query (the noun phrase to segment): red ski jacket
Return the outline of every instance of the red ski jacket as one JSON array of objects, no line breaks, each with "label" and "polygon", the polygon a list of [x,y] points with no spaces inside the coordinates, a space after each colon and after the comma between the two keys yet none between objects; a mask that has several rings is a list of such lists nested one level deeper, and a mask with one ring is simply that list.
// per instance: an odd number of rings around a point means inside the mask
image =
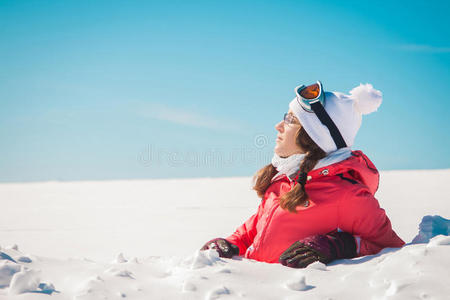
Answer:
[{"label": "red ski jacket", "polygon": [[281,208],[279,204],[279,197],[290,190],[295,184],[286,174],[275,179],[267,189],[256,213],[238,227],[234,233],[225,239],[239,247],[239,254],[247,258],[270,263],[278,263],[279,257],[284,251],[296,241],[309,236],[319,234],[325,234],[335,230],[351,233],[355,238],[357,245],[357,256],[375,254],[387,247],[401,247],[405,243],[393,230],[389,219],[374,196],[379,184],[379,173],[375,166],[361,150],[353,151],[350,157],[342,161],[310,171],[305,186],[305,190],[310,198],[307,206],[297,206],[295,214]]}]

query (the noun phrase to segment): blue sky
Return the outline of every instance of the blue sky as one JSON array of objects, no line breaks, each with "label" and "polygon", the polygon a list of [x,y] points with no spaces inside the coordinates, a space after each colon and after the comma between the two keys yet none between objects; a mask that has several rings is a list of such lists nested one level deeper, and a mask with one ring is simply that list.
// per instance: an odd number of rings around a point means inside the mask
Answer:
[{"label": "blue sky", "polygon": [[345,92],[362,83],[368,82],[383,92],[383,103],[377,112],[365,116],[353,148],[363,150],[380,170],[449,168],[449,122],[450,102],[448,96],[450,57],[450,5],[448,1],[372,1],[114,1],[0,1],[0,181],[89,180],[148,178],[249,176],[271,160],[276,136],[274,126],[287,110],[296,85],[321,79],[326,90]]}]

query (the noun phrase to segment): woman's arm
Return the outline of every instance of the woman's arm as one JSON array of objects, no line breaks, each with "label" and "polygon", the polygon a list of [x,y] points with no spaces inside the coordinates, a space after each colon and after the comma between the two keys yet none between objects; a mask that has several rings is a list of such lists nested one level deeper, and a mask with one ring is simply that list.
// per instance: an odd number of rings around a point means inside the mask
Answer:
[{"label": "woman's arm", "polygon": [[379,205],[378,201],[370,192],[366,187],[359,185],[350,188],[346,196],[340,201],[339,210],[338,227],[344,231],[353,234],[357,243],[357,256],[376,254],[384,248],[391,247],[395,248],[403,246],[405,243],[392,229],[391,223],[384,210]]},{"label": "woman's arm", "polygon": [[236,229],[234,233],[226,238],[227,241],[239,247],[239,255],[244,255],[248,247],[252,244],[255,237],[257,233],[256,227],[259,219],[262,214],[264,201],[262,201],[258,207],[257,212],[250,217],[241,225]]}]

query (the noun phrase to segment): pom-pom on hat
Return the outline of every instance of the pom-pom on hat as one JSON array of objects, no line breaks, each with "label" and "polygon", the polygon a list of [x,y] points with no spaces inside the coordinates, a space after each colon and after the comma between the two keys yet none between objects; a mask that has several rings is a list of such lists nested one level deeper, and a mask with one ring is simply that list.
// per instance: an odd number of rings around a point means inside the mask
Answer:
[{"label": "pom-pom on hat", "polygon": [[[349,95],[338,92],[325,92],[324,108],[337,127],[348,147],[352,146],[357,133],[361,125],[362,116],[376,111],[381,104],[382,100],[382,93],[378,90],[374,89],[371,84],[361,84],[351,90]],[[315,113],[306,111],[295,98],[290,102],[289,107],[305,129],[308,134],[321,149],[328,153],[335,151],[337,148],[328,128],[321,122]]]}]

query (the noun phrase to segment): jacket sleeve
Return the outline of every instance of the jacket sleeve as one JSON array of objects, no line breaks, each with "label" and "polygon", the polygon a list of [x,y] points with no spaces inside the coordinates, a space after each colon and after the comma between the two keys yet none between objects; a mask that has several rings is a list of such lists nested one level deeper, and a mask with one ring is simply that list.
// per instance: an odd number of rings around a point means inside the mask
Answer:
[{"label": "jacket sleeve", "polygon": [[236,229],[234,233],[226,238],[226,240],[235,245],[239,247],[239,255],[244,255],[248,247],[252,244],[255,237],[257,233],[256,227],[259,219],[263,211],[263,200],[258,207],[258,211],[249,218],[241,225]]},{"label": "jacket sleeve", "polygon": [[390,247],[394,248],[398,247],[402,247],[405,243],[393,230],[389,219],[384,210],[379,205],[378,201],[370,192],[367,188],[359,186],[349,190],[346,196],[340,202],[338,209],[338,223],[339,228],[354,235],[357,247],[357,257],[367,255],[376,254],[384,248]]}]

